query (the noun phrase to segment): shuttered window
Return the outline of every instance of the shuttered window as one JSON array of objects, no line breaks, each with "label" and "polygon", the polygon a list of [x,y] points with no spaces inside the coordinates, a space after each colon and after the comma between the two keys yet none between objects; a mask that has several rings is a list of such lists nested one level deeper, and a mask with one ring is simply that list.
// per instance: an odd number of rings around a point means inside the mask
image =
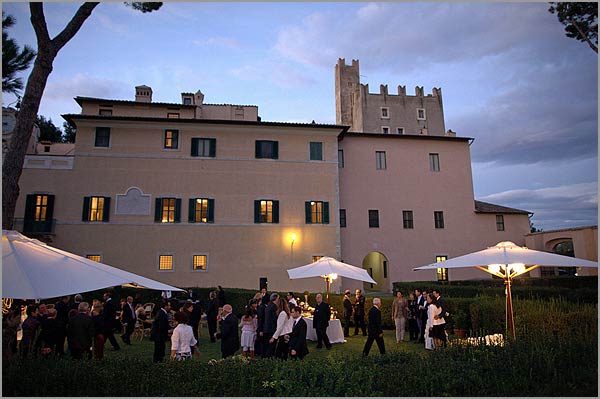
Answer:
[{"label": "shuttered window", "polygon": [[180,223],[181,207],[181,199],[173,198],[156,198],[155,205],[155,222],[160,223]]},{"label": "shuttered window", "polygon": [[84,197],[83,204],[82,221],[93,222],[108,222],[110,213],[110,205],[111,197],[91,196],[89,197]]},{"label": "shuttered window", "polygon": [[322,201],[306,201],[305,204],[305,218],[307,224],[329,224],[329,203]]}]

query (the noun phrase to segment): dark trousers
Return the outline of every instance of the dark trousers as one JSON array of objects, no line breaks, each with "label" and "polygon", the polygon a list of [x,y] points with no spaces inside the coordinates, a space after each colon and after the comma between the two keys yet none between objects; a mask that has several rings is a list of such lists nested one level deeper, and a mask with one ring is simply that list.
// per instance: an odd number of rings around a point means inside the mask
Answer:
[{"label": "dark trousers", "polygon": [[344,337],[348,337],[349,335],[350,322],[351,318],[351,314],[345,314],[344,317]]},{"label": "dark trousers", "polygon": [[155,340],[154,343],[154,350],[153,361],[156,362],[162,362],[164,358],[165,354],[165,350],[166,346],[165,341],[161,339],[162,340]]},{"label": "dark trousers", "polygon": [[119,344],[118,343],[115,338],[114,333],[112,329],[108,329],[104,331],[105,340],[109,341],[115,350],[119,350],[120,348]]},{"label": "dark trousers", "polygon": [[130,346],[131,342],[130,338],[134,330],[135,326],[135,321],[130,321],[125,327],[125,332],[121,337],[124,343],[129,344]]},{"label": "dark trousers", "polygon": [[89,349],[89,347],[85,347],[82,345],[78,343],[72,343],[71,346],[71,355],[73,359],[80,359],[84,358],[89,359],[91,358],[91,353]]},{"label": "dark trousers", "polygon": [[97,359],[102,359],[104,354],[104,349],[105,339],[103,334],[96,334],[94,338],[94,358]]},{"label": "dark trousers", "polygon": [[367,335],[366,331],[366,327],[364,317],[364,315],[356,315],[355,313],[354,320],[355,326],[355,330],[354,335],[358,335],[359,330],[359,326],[361,328],[363,336]]},{"label": "dark trousers", "polygon": [[214,320],[209,319],[207,322],[210,340],[212,342],[216,342],[214,335],[217,331],[217,323],[216,319]]},{"label": "dark trousers", "polygon": [[66,338],[66,332],[61,332],[59,336],[57,336],[56,347],[56,352],[57,356],[61,357],[65,355],[64,346]]},{"label": "dark trousers", "polygon": [[276,343],[275,342],[271,344],[269,341],[272,337],[274,333],[269,333],[263,332],[263,339],[262,358],[269,358],[273,356],[274,354],[275,347]]},{"label": "dark trousers", "polygon": [[326,332],[327,328],[327,326],[323,327],[319,327],[315,328],[317,337],[317,348],[322,348],[322,347],[323,342],[328,349],[331,347],[331,344],[328,337]]},{"label": "dark trousers", "polygon": [[411,341],[416,340],[414,341],[418,340],[419,332],[417,327],[417,323],[416,319],[411,318],[408,323],[410,338]]},{"label": "dark trousers", "polygon": [[280,336],[276,342],[275,355],[275,357],[280,359],[287,360],[288,357],[289,347],[288,343],[286,343],[284,337]]},{"label": "dark trousers", "polygon": [[261,337],[259,332],[257,330],[256,334],[256,338],[255,342],[254,351],[255,356],[262,356],[264,344],[263,341],[263,337]]},{"label": "dark trousers", "polygon": [[385,349],[384,340],[382,336],[378,335],[373,335],[369,334],[363,350],[363,355],[366,356],[369,354],[373,341],[376,341],[380,354],[385,354]]},{"label": "dark trousers", "polygon": [[424,342],[425,336],[425,330],[427,322],[427,317],[421,319],[421,323],[420,334],[419,342]]}]

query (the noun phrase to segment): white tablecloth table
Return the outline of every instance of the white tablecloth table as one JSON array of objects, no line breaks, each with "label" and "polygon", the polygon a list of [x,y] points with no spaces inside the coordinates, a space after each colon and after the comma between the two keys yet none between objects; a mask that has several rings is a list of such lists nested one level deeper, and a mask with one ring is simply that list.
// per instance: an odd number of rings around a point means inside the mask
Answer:
[{"label": "white tablecloth table", "polygon": [[[328,327],[326,331],[328,337],[331,343],[342,343],[346,342],[344,338],[341,322],[339,319],[330,319]],[[311,318],[303,317],[307,324],[307,340],[315,341],[317,340],[316,331],[313,327],[313,319]]]}]

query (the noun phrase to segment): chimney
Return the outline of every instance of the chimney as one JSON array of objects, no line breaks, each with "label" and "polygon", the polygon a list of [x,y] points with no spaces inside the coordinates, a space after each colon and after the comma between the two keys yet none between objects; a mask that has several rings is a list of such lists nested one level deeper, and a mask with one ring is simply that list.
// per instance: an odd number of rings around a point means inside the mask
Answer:
[{"label": "chimney", "polygon": [[143,85],[139,86],[136,86],[135,89],[136,90],[135,99],[136,102],[143,102],[148,103],[152,102],[152,91],[151,87]]}]

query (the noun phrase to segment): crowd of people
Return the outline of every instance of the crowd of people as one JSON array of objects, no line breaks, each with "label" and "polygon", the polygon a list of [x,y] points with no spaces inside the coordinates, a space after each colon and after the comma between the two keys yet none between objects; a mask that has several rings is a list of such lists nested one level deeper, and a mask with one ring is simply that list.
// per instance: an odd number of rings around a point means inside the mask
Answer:
[{"label": "crowd of people", "polygon": [[[78,294],[71,303],[71,296],[65,296],[55,304],[29,303],[25,309],[26,318],[21,322],[21,305],[15,305],[6,311],[3,320],[3,359],[8,360],[17,354],[23,357],[52,356],[63,357],[67,353],[73,358],[103,358],[107,340],[115,351],[121,350],[114,331],[123,331],[120,337],[123,345],[131,345],[131,337],[137,324],[150,328],[150,340],[154,342],[154,362],[164,362],[167,341],[171,340],[170,359],[180,361],[199,355],[198,342],[198,328],[204,312],[211,343],[220,340],[222,358],[231,357],[241,348],[244,357],[253,358],[303,359],[309,352],[306,342],[308,325],[302,316],[303,309],[297,303],[291,291],[284,297],[276,293],[270,293],[264,288],[249,301],[240,320],[235,316],[232,306],[226,302],[224,291],[220,285],[217,290],[209,293],[208,303],[203,307],[199,301],[186,300],[182,305],[165,299],[156,307],[152,322],[138,296],[121,299],[119,304],[114,302],[109,291],[104,293],[102,301],[94,299],[91,305]],[[423,343],[427,349],[442,348],[447,340],[445,325],[448,312],[439,291],[434,290],[430,293],[417,288],[405,299],[402,291],[397,291],[390,314],[394,322],[397,344],[405,342],[405,332],[408,325],[409,341]],[[385,353],[380,298],[374,298],[368,313],[368,323],[365,322],[365,297],[358,288],[354,296],[346,289],[343,301],[343,328],[345,337],[349,336],[352,320],[354,325],[354,335],[367,336],[363,352],[366,357],[375,341],[381,354]],[[317,338],[317,349],[331,349],[332,345],[327,334],[332,309],[318,293],[311,323]],[[21,326],[22,338],[17,348],[17,329]]]}]

